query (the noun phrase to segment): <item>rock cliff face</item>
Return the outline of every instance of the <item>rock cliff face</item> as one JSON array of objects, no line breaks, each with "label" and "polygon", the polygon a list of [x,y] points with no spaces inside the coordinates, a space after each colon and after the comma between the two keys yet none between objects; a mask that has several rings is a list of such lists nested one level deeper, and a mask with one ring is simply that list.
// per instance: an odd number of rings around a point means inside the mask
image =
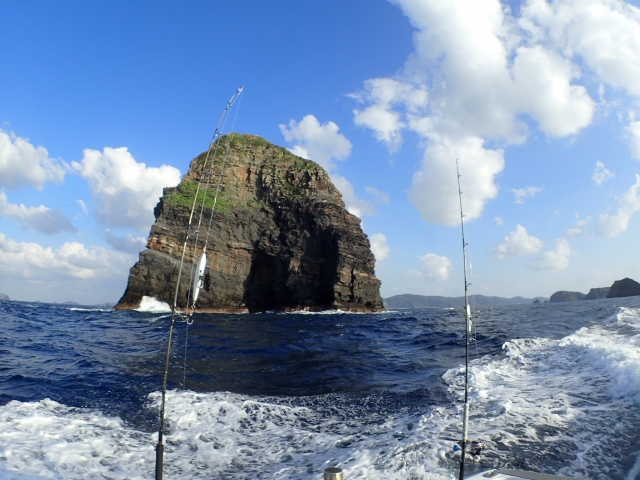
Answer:
[{"label": "rock cliff face", "polygon": [[549,302],[562,302],[579,300],[583,300],[585,296],[583,293],[578,292],[562,291],[558,291],[551,295]]},{"label": "rock cliff face", "polygon": [[610,287],[604,287],[600,288],[591,288],[589,292],[585,295],[584,300],[590,300],[607,298],[607,296],[610,290]]},{"label": "rock cliff face", "polygon": [[637,282],[629,278],[626,278],[621,280],[615,281],[611,287],[607,295],[607,298],[612,298],[632,296],[640,295],[640,283]]},{"label": "rock cliff face", "polygon": [[[337,308],[353,311],[379,311],[384,309],[379,292],[380,282],[374,274],[375,260],[358,218],[348,213],[339,193],[324,170],[314,162],[299,157],[256,136],[231,134],[219,139],[221,150],[229,144],[223,191],[218,200],[207,247],[208,261],[202,290],[197,303],[197,311],[214,311],[317,310]],[[197,182],[207,153],[203,153],[192,161],[189,171],[176,188],[166,188],[155,210],[156,221],[151,229],[146,248],[131,270],[126,290],[116,309],[137,308],[143,296],[152,296],[172,305],[182,247]],[[195,250],[191,247],[188,251],[180,287],[178,306],[184,309],[190,278],[189,273]],[[200,257],[213,202],[212,193],[205,204],[203,225],[196,257]]]}]

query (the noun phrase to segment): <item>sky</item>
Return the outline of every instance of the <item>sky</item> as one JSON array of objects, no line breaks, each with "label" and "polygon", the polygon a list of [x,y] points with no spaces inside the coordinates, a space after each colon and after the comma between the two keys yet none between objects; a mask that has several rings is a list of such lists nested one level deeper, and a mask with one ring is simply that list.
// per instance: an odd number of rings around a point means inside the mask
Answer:
[{"label": "sky", "polygon": [[459,166],[471,293],[502,296],[547,297],[559,290],[587,292],[626,277],[640,279],[640,3],[617,0],[327,0],[320,2],[237,0],[233,2],[70,2],[0,0],[0,291],[15,300],[93,304],[117,302],[125,290],[129,270],[144,247],[162,188],[177,185],[192,159],[207,148],[223,107],[241,84],[245,89],[233,110],[232,131],[255,134],[325,167],[352,214],[359,216],[372,245],[383,297],[402,294],[461,296],[464,288],[456,161]]}]

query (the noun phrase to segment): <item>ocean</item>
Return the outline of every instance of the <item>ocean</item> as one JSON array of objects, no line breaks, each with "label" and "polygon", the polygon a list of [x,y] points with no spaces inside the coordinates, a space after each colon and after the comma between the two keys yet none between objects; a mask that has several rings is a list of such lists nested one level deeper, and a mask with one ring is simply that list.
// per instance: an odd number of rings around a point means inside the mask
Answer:
[{"label": "ocean", "polygon": [[[194,323],[176,322],[167,405],[167,441],[164,470],[166,479],[321,479],[325,467],[341,466],[345,480],[457,479],[458,459],[452,448],[460,440],[464,351],[464,322],[461,310],[431,308],[370,314],[331,312],[311,314],[194,315]],[[467,474],[496,467],[521,468],[589,479],[640,479],[640,296],[617,299],[477,308],[471,354],[471,400],[470,439],[484,441],[485,451],[478,463],[468,463]],[[164,312],[114,311],[96,308],[21,302],[0,302],[0,480],[85,479],[153,479],[162,370],[170,316]]]}]

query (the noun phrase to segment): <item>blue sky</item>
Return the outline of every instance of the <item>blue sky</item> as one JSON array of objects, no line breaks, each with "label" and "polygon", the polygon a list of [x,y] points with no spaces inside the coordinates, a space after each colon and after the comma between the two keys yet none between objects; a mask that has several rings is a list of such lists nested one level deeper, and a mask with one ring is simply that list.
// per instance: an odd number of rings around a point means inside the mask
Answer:
[{"label": "blue sky", "polygon": [[454,161],[459,158],[474,293],[504,296],[549,296],[556,290],[588,291],[627,276],[640,281],[640,177],[640,12],[637,3],[612,0],[499,1],[495,0],[394,0],[299,2],[241,0],[234,2],[1,2],[3,16],[0,41],[0,291],[17,300],[115,302],[123,294],[128,273],[146,239],[163,186],[175,185],[193,157],[206,149],[222,109],[239,84],[246,88],[235,110],[235,131],[256,134],[321,163],[329,172],[350,210],[359,216],[374,248],[383,297],[405,293],[458,296],[462,293],[462,260]]}]

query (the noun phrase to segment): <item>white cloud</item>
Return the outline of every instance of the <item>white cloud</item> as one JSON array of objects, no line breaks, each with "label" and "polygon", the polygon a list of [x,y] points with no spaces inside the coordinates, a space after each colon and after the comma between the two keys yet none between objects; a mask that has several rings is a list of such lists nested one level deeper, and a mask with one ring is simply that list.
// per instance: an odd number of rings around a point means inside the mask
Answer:
[{"label": "white cloud", "polygon": [[307,115],[299,122],[290,119],[288,127],[283,124],[279,125],[280,130],[287,142],[295,144],[289,151],[299,156],[315,161],[330,173],[334,171],[336,167],[334,159],[342,160],[350,155],[352,144],[346,137],[339,132],[339,127],[331,121],[320,124],[316,117],[312,115]]},{"label": "white cloud", "polygon": [[378,190],[377,189],[372,187],[366,186],[365,191],[370,195],[374,197],[379,202],[385,204],[389,204],[390,200],[388,193]]},{"label": "white cloud", "polygon": [[430,253],[426,254],[426,255],[418,257],[421,261],[419,270],[410,270],[409,273],[411,276],[424,277],[435,281],[442,282],[448,279],[451,269],[451,260],[444,256],[440,256]]},{"label": "white cloud", "polygon": [[371,249],[377,261],[382,261],[386,259],[390,254],[391,250],[387,243],[387,239],[385,235],[381,233],[377,233],[370,236]]},{"label": "white cloud", "polygon": [[580,217],[576,212],[576,221],[573,227],[570,228],[565,231],[564,236],[567,238],[571,238],[577,236],[583,235],[587,226],[591,219],[590,215],[583,219],[580,219]]},{"label": "white cloud", "polygon": [[376,213],[374,205],[370,202],[361,199],[356,196],[353,186],[345,177],[334,173],[329,175],[336,188],[340,191],[347,210],[350,213],[360,218],[365,215],[371,215]]},{"label": "white cloud", "polygon": [[496,223],[496,225],[501,226],[504,224],[504,221],[502,217],[498,216],[494,218],[494,220]]},{"label": "white cloud", "polygon": [[400,114],[392,110],[394,106],[401,106],[406,109],[412,114],[417,114],[427,107],[427,89],[423,86],[416,86],[388,78],[369,79],[365,83],[365,91],[350,95],[362,103],[369,104],[362,110],[354,110],[354,121],[356,125],[365,126],[373,130],[377,140],[385,143],[390,151],[395,151],[399,148],[402,138],[400,132],[406,125],[401,119]]},{"label": "white cloud", "polygon": [[596,183],[596,185],[600,186],[606,181],[611,178],[615,176],[615,174],[608,170],[601,161],[597,161],[596,166],[594,172],[592,176],[592,180]]},{"label": "white cloud", "polygon": [[[426,187],[449,181],[447,176],[429,183],[427,171],[443,171],[438,159],[430,150],[442,145],[454,145],[474,139],[484,151],[494,153],[477,157],[478,169],[486,162],[489,171],[498,172],[503,168],[503,152],[496,147],[525,141],[530,131],[535,129],[550,137],[564,137],[578,134],[593,121],[596,104],[584,85],[596,85],[600,95],[609,86],[637,97],[640,91],[640,10],[621,0],[529,0],[514,8],[498,0],[392,0],[406,15],[414,28],[414,50],[399,73],[389,78],[376,78],[365,81],[363,90],[351,95],[359,102],[354,114],[354,123],[370,128],[377,140],[384,142],[392,153],[401,143],[404,132],[412,131],[421,136],[426,151],[422,165],[414,177],[414,186],[409,197],[425,219],[434,223],[452,224],[453,215],[430,212],[428,205],[432,196],[439,211],[442,191],[431,196]],[[640,157],[640,122],[632,122],[627,129],[635,156]],[[480,214],[486,202],[496,195],[471,189],[467,194]],[[495,174],[484,179],[485,186],[495,187]],[[444,205],[453,197],[447,194]]]},{"label": "white cloud", "polygon": [[636,159],[640,160],[640,121],[632,121],[625,129],[628,137],[631,149],[632,156]]},{"label": "white cloud", "polygon": [[146,239],[142,237],[134,237],[133,235],[129,234],[125,236],[118,236],[108,229],[107,229],[104,234],[106,242],[117,251],[132,254],[137,254],[145,248],[146,244]]},{"label": "white cloud", "polygon": [[458,225],[460,220],[456,166],[456,159],[459,159],[463,208],[466,220],[473,220],[481,215],[485,204],[488,200],[497,197],[498,187],[495,183],[495,177],[504,167],[504,151],[485,149],[483,145],[484,141],[478,137],[469,137],[454,142],[444,138],[437,139],[426,149],[421,169],[413,175],[412,186],[408,194],[413,205],[420,213],[422,219],[438,224],[451,226]]},{"label": "white cloud", "polygon": [[526,29],[533,39],[552,45],[569,58],[579,56],[590,69],[604,82],[618,88],[625,88],[631,95],[640,96],[640,86],[637,81],[640,74],[640,9],[621,0],[556,0],[552,2],[541,0],[530,0],[523,5],[520,26]]},{"label": "white cloud", "polygon": [[509,233],[502,242],[498,243],[493,249],[492,256],[499,258],[504,258],[508,256],[516,256],[534,253],[538,252],[543,246],[543,242],[538,238],[527,233],[526,228],[520,225],[516,225],[516,230]]},{"label": "white cloud", "polygon": [[526,112],[538,121],[540,129],[551,137],[561,137],[574,134],[591,123],[595,107],[595,103],[588,94],[585,87],[571,84],[572,79],[580,76],[579,69],[566,59],[540,45],[530,47],[521,47],[516,50],[516,57],[513,64],[512,72],[519,99],[517,103],[521,112]]},{"label": "white cloud", "polygon": [[618,235],[627,230],[629,222],[633,214],[640,209],[640,175],[636,175],[636,183],[626,192],[617,198],[619,206],[616,215],[602,214],[600,215],[597,229],[597,233],[602,236],[611,237]]},{"label": "white cloud", "polygon": [[85,216],[89,214],[88,209],[84,201],[80,199],[75,202],[80,206],[81,210],[81,215]]},{"label": "white cloud", "polygon": [[14,189],[24,186],[29,185],[41,190],[46,182],[61,182],[69,165],[61,160],[49,158],[47,150],[43,146],[34,147],[27,138],[18,137],[12,132],[8,133],[0,129],[0,187]]},{"label": "white cloud", "polygon": [[72,168],[80,175],[88,180],[95,206],[97,219],[108,226],[135,229],[139,231],[147,231],[154,220],[153,210],[162,194],[163,187],[176,186],[180,181],[180,172],[172,166],[150,167],[135,160],[126,147],[114,148],[106,148],[101,152],[85,148],[82,162],[72,162]]},{"label": "white cloud", "polygon": [[132,257],[100,247],[92,247],[88,249],[79,242],[68,242],[63,244],[55,250],[50,247],[43,247],[35,243],[17,242],[0,233],[0,268],[3,272],[3,280],[46,282],[61,282],[69,280],[76,280],[81,281],[103,277],[104,281],[114,277],[126,278],[126,274],[132,263]]},{"label": "white cloud", "polygon": [[32,229],[47,235],[51,235],[59,233],[63,231],[78,232],[72,224],[70,219],[62,212],[58,210],[53,210],[42,205],[35,207],[27,207],[23,204],[17,205],[9,202],[5,192],[0,191],[0,216],[6,218],[14,218],[23,230]]},{"label": "white cloud", "polygon": [[77,242],[67,242],[56,248],[42,246],[36,243],[14,241],[0,232],[0,290],[16,300],[64,301],[69,300],[87,304],[114,302],[121,296],[125,288],[129,269],[136,260],[134,256],[95,246],[89,247]]},{"label": "white cloud", "polygon": [[511,192],[513,192],[515,196],[516,200],[515,200],[517,204],[524,204],[524,199],[532,197],[543,190],[543,187],[535,187],[529,186],[524,188],[516,189],[512,189]]},{"label": "white cloud", "polygon": [[538,270],[560,270],[566,268],[569,263],[569,257],[572,253],[568,241],[562,237],[555,240],[556,246],[554,250],[544,252],[529,264],[530,267]]},{"label": "white cloud", "polygon": [[342,195],[347,210],[354,215],[360,217],[373,214],[377,211],[371,202],[357,198],[353,185],[343,176],[336,173],[337,167],[333,159],[344,159],[349,156],[352,146],[348,139],[341,134],[338,125],[331,121],[320,124],[314,115],[307,115],[299,122],[291,120],[288,127],[282,124],[279,127],[286,141],[295,144],[289,150],[296,155],[318,162],[328,173],[333,183]]}]

